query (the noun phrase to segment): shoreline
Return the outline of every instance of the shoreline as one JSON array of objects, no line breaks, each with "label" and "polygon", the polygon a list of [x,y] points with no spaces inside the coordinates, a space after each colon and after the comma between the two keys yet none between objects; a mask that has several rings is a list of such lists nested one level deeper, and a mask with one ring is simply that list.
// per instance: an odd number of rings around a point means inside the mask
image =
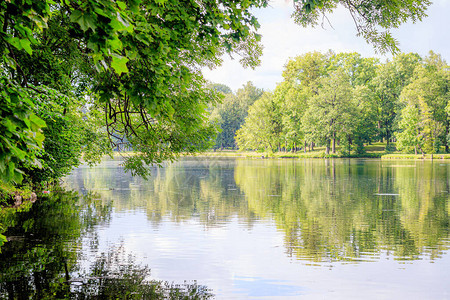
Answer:
[{"label": "shoreline", "polygon": [[[431,161],[436,160],[450,160],[450,154],[410,154],[396,153],[374,152],[370,152],[359,155],[350,155],[330,154],[326,155],[324,151],[305,152],[299,152],[295,153],[289,152],[277,152],[273,153],[263,152],[227,150],[221,151],[209,151],[194,153],[188,153],[180,154],[180,157],[202,157],[209,158],[213,157],[232,158],[242,158],[265,159],[323,159],[327,158],[346,159],[370,159],[393,160],[427,160]],[[113,157],[122,156],[133,156],[137,154],[133,152],[122,152],[120,155],[118,152],[114,152]]]},{"label": "shoreline", "polygon": [[185,157],[191,156],[196,157],[225,157],[248,158],[271,159],[308,159],[312,158],[317,159],[329,158],[346,159],[356,158],[363,159],[399,160],[450,160],[450,154],[406,154],[396,153],[392,154],[382,153],[367,153],[360,155],[348,155],[330,154],[326,155],[324,152],[290,153],[280,152],[274,153],[252,152],[226,151],[218,151],[214,152],[202,152],[195,154],[181,155]]}]

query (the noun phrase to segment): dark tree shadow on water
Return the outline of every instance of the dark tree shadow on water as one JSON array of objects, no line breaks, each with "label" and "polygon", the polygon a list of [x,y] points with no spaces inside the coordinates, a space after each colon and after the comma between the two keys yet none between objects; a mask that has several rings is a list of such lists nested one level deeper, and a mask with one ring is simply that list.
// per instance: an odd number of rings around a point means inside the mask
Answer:
[{"label": "dark tree shadow on water", "polygon": [[70,285],[70,295],[72,299],[211,299],[213,296],[206,286],[199,285],[195,282],[191,283],[176,284],[165,281],[150,280],[150,271],[149,267],[137,265],[133,256],[125,253],[123,245],[120,246],[112,248],[106,253],[101,253],[90,267],[85,271],[80,273],[80,278],[74,278],[68,281]]},{"label": "dark tree shadow on water", "polygon": [[[167,299],[209,299],[213,297],[207,287],[199,285],[195,282],[186,282],[178,284],[150,279],[150,269],[137,263],[138,259],[126,251],[122,242],[104,252],[99,251],[96,235],[96,226],[107,224],[111,216],[111,206],[90,195],[82,199],[75,193],[61,192],[39,199],[28,213],[16,214],[17,222],[5,232],[8,242],[1,248],[0,259],[0,299]],[[87,236],[89,241],[87,254],[81,251]]]}]

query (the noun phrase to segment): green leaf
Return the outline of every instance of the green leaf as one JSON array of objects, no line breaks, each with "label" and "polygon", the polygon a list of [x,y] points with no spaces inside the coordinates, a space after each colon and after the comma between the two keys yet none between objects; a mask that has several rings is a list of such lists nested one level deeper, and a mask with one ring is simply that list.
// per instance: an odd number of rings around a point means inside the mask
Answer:
[{"label": "green leaf", "polygon": [[9,172],[11,176],[14,172],[15,168],[15,163],[11,161],[9,161],[8,166]]},{"label": "green leaf", "polygon": [[126,10],[127,7],[125,3],[121,1],[117,1],[117,4],[121,10]]},{"label": "green leaf", "polygon": [[6,119],[1,122],[4,126],[6,126],[9,131],[14,132],[17,127],[16,125],[12,123],[10,119]]},{"label": "green leaf", "polygon": [[87,31],[90,27],[94,32],[97,27],[95,23],[95,19],[90,15],[77,10],[72,13],[70,17],[70,20],[75,23],[78,23],[83,31]]},{"label": "green leaf", "polygon": [[126,27],[123,23],[116,19],[112,19],[110,23],[111,27],[117,31],[121,31],[126,29]]},{"label": "green leaf", "polygon": [[123,56],[113,53],[112,56],[111,66],[119,75],[123,73],[127,73],[128,71],[128,69],[126,63],[127,63],[129,59]]},{"label": "green leaf", "polygon": [[9,44],[10,44],[19,50],[23,49],[22,48],[20,41],[21,40],[17,37],[9,37],[5,40],[7,40]]},{"label": "green leaf", "polygon": [[15,70],[17,69],[16,63],[12,58],[7,55],[3,55],[3,60],[6,65]]},{"label": "green leaf", "polygon": [[122,41],[121,43],[120,39],[116,38],[115,39],[109,40],[108,43],[113,51],[117,50],[121,50],[123,46]]},{"label": "green leaf", "polygon": [[76,23],[77,23],[80,18],[82,17],[83,13],[81,11],[77,10],[75,10],[75,12],[74,10],[70,16],[70,21]]},{"label": "green leaf", "polygon": [[32,50],[30,41],[27,39],[20,39],[20,44],[23,49],[30,55],[32,54]]},{"label": "green leaf", "polygon": [[40,118],[34,114],[31,114],[29,118],[31,122],[35,124],[36,125],[41,128],[46,127],[46,125],[45,121]]},{"label": "green leaf", "polygon": [[136,34],[135,37],[137,40],[143,43],[148,46],[150,43],[149,38],[150,37],[143,34]]},{"label": "green leaf", "polygon": [[0,235],[0,254],[1,252],[1,247],[5,242],[6,244],[7,240],[6,236],[5,236],[1,234]]},{"label": "green leaf", "polygon": [[44,18],[36,13],[37,12],[32,11],[28,16],[31,20],[35,22],[36,26],[41,30],[48,28],[47,23],[48,19],[46,18]]},{"label": "green leaf", "polygon": [[10,148],[11,152],[20,160],[22,161],[26,156],[27,154],[25,151],[21,150],[18,148],[14,146]]},{"label": "green leaf", "polygon": [[17,183],[21,183],[23,179],[23,175],[15,170],[19,170],[17,169],[15,169],[12,175],[13,179],[13,181]]}]

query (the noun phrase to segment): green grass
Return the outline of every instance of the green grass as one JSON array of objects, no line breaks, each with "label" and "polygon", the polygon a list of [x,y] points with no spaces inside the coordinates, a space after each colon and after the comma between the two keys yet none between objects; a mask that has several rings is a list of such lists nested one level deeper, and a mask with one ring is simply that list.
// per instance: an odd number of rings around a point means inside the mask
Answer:
[{"label": "green grass", "polygon": [[393,154],[387,154],[382,156],[381,158],[386,160],[391,159],[403,159],[418,160],[429,159],[427,160],[436,159],[450,159],[450,154],[424,154],[426,155],[419,154],[417,155],[413,154],[409,154],[395,153]]},{"label": "green grass", "polygon": [[[378,142],[380,143],[373,143],[369,145],[366,145],[365,148],[366,152],[371,153],[384,153],[386,145],[386,143],[382,143]],[[394,144],[395,146],[395,143]]]}]

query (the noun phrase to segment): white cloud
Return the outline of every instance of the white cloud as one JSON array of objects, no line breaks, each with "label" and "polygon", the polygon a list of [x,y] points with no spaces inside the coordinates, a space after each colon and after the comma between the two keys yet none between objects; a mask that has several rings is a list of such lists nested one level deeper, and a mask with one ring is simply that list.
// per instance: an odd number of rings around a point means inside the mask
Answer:
[{"label": "white cloud", "polygon": [[[239,64],[238,59],[232,60],[226,57],[222,67],[212,70],[204,70],[205,77],[211,81],[228,85],[235,91],[248,81],[252,81],[256,86],[272,90],[278,82],[282,81],[282,73],[283,67],[290,57],[294,57],[310,51],[318,51],[325,52],[330,49],[336,52],[358,52],[365,56],[377,56],[371,45],[367,44],[361,37],[356,37],[356,30],[349,14],[344,8],[338,8],[329,18],[333,28],[324,23],[324,28],[303,28],[293,22],[290,16],[293,10],[292,1],[278,0],[271,2],[271,6],[255,12],[261,25],[259,32],[263,35],[262,40],[264,47],[264,52],[261,65],[254,70],[244,68]],[[450,28],[450,20],[448,16],[450,12],[450,1],[439,0],[435,2],[429,9],[428,13],[429,17],[416,24],[404,24],[401,28],[394,31],[394,36],[399,40],[401,50],[405,52],[417,52],[422,55],[426,55],[429,50],[442,54],[444,58],[449,59],[447,52],[450,39],[447,28]]]}]

